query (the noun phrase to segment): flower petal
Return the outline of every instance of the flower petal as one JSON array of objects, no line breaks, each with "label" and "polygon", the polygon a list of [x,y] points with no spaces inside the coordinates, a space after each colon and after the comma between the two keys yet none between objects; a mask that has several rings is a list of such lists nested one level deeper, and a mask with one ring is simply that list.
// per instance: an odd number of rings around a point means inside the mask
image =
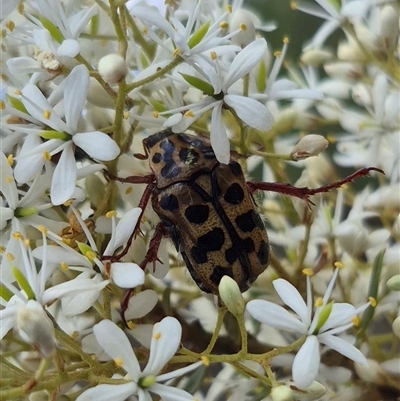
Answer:
[{"label": "flower petal", "polygon": [[51,187],[51,200],[54,205],[59,205],[67,201],[71,196],[75,190],[77,174],[76,164],[71,142],[63,150],[60,158],[54,171]]},{"label": "flower petal", "polygon": [[251,127],[263,131],[268,131],[272,126],[274,121],[272,115],[266,106],[254,99],[247,97],[236,95],[227,94],[229,95],[224,96],[224,101],[226,104],[234,109],[240,119],[245,123]]},{"label": "flower petal", "polygon": [[78,397],[76,401],[94,401],[92,400],[101,401],[108,401],[112,399],[114,401],[123,401],[131,395],[135,393],[137,387],[135,383],[132,382],[130,383],[116,385],[106,384],[102,384],[95,387],[89,389],[84,392]]},{"label": "flower petal", "polygon": [[125,334],[116,324],[109,320],[104,320],[94,326],[93,331],[97,340],[101,346],[111,358],[121,360],[123,361],[123,366],[133,381],[137,382],[140,375],[140,367],[131,345]]},{"label": "flower petal", "polygon": [[116,158],[120,152],[120,150],[116,142],[107,135],[98,131],[88,132],[75,134],[73,137],[73,141],[78,147],[82,149],[88,154],[92,157],[99,160],[108,161],[112,160]]},{"label": "flower petal", "polygon": [[211,128],[211,136],[210,134],[211,145],[214,151],[216,157],[219,162],[223,164],[228,164],[230,159],[230,145],[224,125],[223,125],[221,113],[222,111],[222,101],[214,107],[212,111]]},{"label": "flower petal", "polygon": [[317,376],[320,362],[320,356],[319,345],[318,340],[316,336],[309,336],[306,341],[300,349],[294,359],[292,369],[292,373],[293,379],[297,387],[301,389],[305,389],[309,387],[316,376]]},{"label": "flower petal", "polygon": [[163,401],[193,401],[194,397],[190,394],[184,390],[170,386],[158,383],[151,386],[151,392],[158,394]]},{"label": "flower petal", "polygon": [[284,308],[271,302],[264,300],[252,300],[247,304],[246,308],[253,318],[263,323],[276,328],[293,332],[304,333],[306,332],[308,326],[305,325]]},{"label": "flower petal", "polygon": [[327,334],[322,334],[317,337],[321,343],[326,345],[330,348],[340,353],[350,359],[360,364],[367,365],[367,361],[364,355],[354,346],[345,340],[339,337]]},{"label": "flower petal", "polygon": [[151,346],[150,349],[150,355],[148,363],[142,373],[143,376],[150,375],[157,375],[164,365],[168,362],[178,349],[181,339],[182,329],[178,320],[172,317],[166,317],[160,322],[155,324],[153,329]]},{"label": "flower petal", "polygon": [[144,283],[145,279],[145,275],[143,270],[135,263],[128,263],[116,262],[111,264],[111,277],[116,285],[122,288],[133,288]]},{"label": "flower petal", "polygon": [[125,316],[126,320],[135,319],[140,318],[148,314],[156,305],[159,299],[157,293],[153,290],[148,289],[141,292],[132,296],[129,301],[128,306],[125,312]]}]

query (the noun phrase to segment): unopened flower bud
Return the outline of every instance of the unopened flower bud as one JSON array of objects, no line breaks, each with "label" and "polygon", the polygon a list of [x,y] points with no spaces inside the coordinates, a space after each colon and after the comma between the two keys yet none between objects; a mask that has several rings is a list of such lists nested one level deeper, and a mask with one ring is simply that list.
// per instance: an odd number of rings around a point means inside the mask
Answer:
[{"label": "unopened flower bud", "polygon": [[385,384],[386,380],[386,374],[385,372],[377,361],[371,359],[367,359],[367,364],[366,366],[356,363],[355,364],[355,370],[358,376],[364,381],[370,383],[374,383],[380,385]]},{"label": "unopened flower bud", "polygon": [[388,287],[393,291],[400,291],[400,274],[397,274],[390,278],[387,282]]},{"label": "unopened flower bud", "polygon": [[380,35],[382,43],[384,47],[388,52],[392,52],[396,50],[398,40],[399,32],[399,10],[391,4],[386,4],[382,9],[380,15],[379,23],[380,27]]},{"label": "unopened flower bud", "polygon": [[290,154],[292,158],[292,160],[297,161],[305,159],[312,156],[316,156],[323,151],[328,147],[329,143],[323,136],[314,134],[310,134],[305,136],[297,143],[293,149]]},{"label": "unopened flower bud", "polygon": [[98,69],[99,73],[104,80],[106,82],[110,84],[114,84],[118,83],[126,77],[127,73],[127,68],[126,63],[123,57],[117,54],[110,54],[101,58],[98,64]]},{"label": "unopened flower bud", "polygon": [[284,385],[278,385],[280,386],[273,387],[270,395],[273,401],[290,401],[294,400],[294,395],[292,390],[288,386]]},{"label": "unopened flower bud", "polygon": [[357,80],[361,78],[364,72],[362,65],[358,63],[343,61],[344,62],[339,62],[335,61],[337,62],[325,63],[323,67],[325,71],[330,77],[340,79]]},{"label": "unopened flower bud", "polygon": [[399,316],[393,321],[392,326],[393,332],[399,339],[400,337],[400,316]]},{"label": "unopened flower bud", "polygon": [[19,306],[17,320],[17,327],[22,338],[26,341],[36,346],[45,358],[51,357],[56,352],[54,326],[44,310],[41,304],[34,300],[29,300],[26,305]]},{"label": "unopened flower bud", "polygon": [[236,317],[242,315],[244,310],[244,301],[241,293],[237,283],[229,276],[226,275],[222,277],[219,286],[219,295],[229,311]]},{"label": "unopened flower bud", "polygon": [[253,20],[251,13],[243,9],[239,9],[233,14],[230,24],[230,32],[237,31],[235,30],[240,29],[240,33],[232,37],[231,43],[239,46],[243,48],[255,40],[256,35],[255,32],[255,28]]},{"label": "unopened flower bud", "polygon": [[311,66],[319,66],[333,59],[333,54],[329,51],[324,50],[320,49],[309,49],[311,50],[306,50],[302,55],[300,60],[305,64]]},{"label": "unopened flower bud", "polygon": [[313,381],[310,386],[306,389],[296,390],[296,389],[292,387],[292,390],[294,395],[294,399],[297,401],[308,401],[319,400],[322,396],[326,394],[326,389],[323,385],[316,381]]}]

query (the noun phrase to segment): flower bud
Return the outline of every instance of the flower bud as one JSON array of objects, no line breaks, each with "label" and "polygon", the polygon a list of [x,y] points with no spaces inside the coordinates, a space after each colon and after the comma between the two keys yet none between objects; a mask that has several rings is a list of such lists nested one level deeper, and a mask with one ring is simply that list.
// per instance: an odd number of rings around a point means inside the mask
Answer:
[{"label": "flower bud", "polygon": [[371,359],[367,359],[368,365],[365,366],[357,363],[355,363],[355,370],[358,376],[364,381],[370,383],[374,383],[380,385],[384,385],[386,381],[386,374],[385,372],[377,361]]},{"label": "flower bud", "polygon": [[379,20],[380,30],[380,35],[382,43],[384,47],[388,52],[392,52],[396,50],[398,40],[399,32],[399,13],[398,9],[391,4],[388,4],[383,7],[381,11]]},{"label": "flower bud", "polygon": [[238,34],[232,37],[231,43],[239,46],[243,48],[255,40],[256,35],[255,32],[255,28],[251,12],[242,9],[238,9],[233,15],[230,24],[229,30],[232,32],[238,29],[242,30]]},{"label": "flower bud", "polygon": [[244,301],[241,293],[239,289],[238,285],[235,280],[230,277],[226,275],[222,277],[219,286],[219,294],[223,302],[226,306],[229,311],[236,317],[242,315],[244,310]]},{"label": "flower bud", "polygon": [[311,50],[306,50],[302,55],[300,59],[304,64],[311,66],[319,66],[332,59],[333,58],[333,54],[329,51],[318,49],[309,49]]},{"label": "flower bud", "polygon": [[106,82],[110,84],[114,84],[118,83],[126,77],[127,73],[127,68],[126,63],[123,57],[117,54],[110,54],[101,58],[98,64],[98,69],[99,73],[104,80]]},{"label": "flower bud", "polygon": [[310,134],[303,137],[295,146],[292,150],[290,154],[293,160],[296,161],[302,160],[312,156],[316,156],[323,151],[328,147],[329,143],[323,136],[314,134]]},{"label": "flower bud", "polygon": [[333,62],[324,64],[323,68],[328,75],[333,78],[353,80],[357,80],[361,78],[364,72],[361,64],[350,62],[342,61],[344,62]]},{"label": "flower bud", "polygon": [[399,316],[393,321],[392,326],[393,332],[399,339],[400,337],[400,316]]},{"label": "flower bud", "polygon": [[270,395],[273,401],[290,401],[294,400],[294,397],[293,392],[288,386],[284,385],[278,385],[280,386],[273,387]]},{"label": "flower bud", "polygon": [[26,341],[36,346],[45,358],[53,356],[56,350],[55,339],[54,326],[41,305],[36,300],[29,300],[27,304],[19,306],[17,317],[17,327],[22,338]]},{"label": "flower bud", "polygon": [[390,278],[387,282],[388,287],[393,291],[400,291],[400,274],[397,274]]}]

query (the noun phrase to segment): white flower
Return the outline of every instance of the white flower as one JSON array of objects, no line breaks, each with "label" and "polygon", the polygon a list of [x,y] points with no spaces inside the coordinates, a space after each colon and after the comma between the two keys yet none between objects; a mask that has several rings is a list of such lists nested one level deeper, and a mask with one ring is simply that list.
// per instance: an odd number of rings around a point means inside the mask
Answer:
[{"label": "white flower", "polygon": [[313,317],[312,313],[312,297],[310,280],[307,275],[307,305],[304,301],[297,289],[286,280],[280,279],[273,281],[274,287],[283,302],[293,310],[298,316],[295,316],[282,307],[266,300],[252,300],[247,305],[247,309],[254,319],[273,327],[307,336],[306,340],[299,350],[293,361],[292,372],[294,382],[300,389],[306,389],[317,376],[320,363],[320,344],[323,344],[360,364],[365,364],[366,360],[363,354],[351,344],[337,335],[353,326],[352,318],[363,311],[371,304],[367,303],[356,309],[352,304],[328,302],[331,293],[338,274],[339,269],[337,268],[322,299],[317,300]]},{"label": "white flower", "polygon": [[[226,130],[222,120],[222,114],[223,106],[225,105],[233,109],[239,118],[246,124],[253,128],[263,131],[268,131],[272,126],[273,122],[273,118],[267,107],[258,101],[252,98],[232,93],[232,88],[239,80],[252,71],[262,58],[266,50],[267,46],[265,39],[258,39],[247,46],[235,57],[230,65],[226,76],[219,75],[218,80],[214,82],[210,82],[214,90],[213,94],[204,98],[197,103],[174,110],[167,111],[180,114],[175,114],[163,125],[170,126],[174,132],[184,132],[190,125],[204,114],[207,110],[212,110],[210,136],[211,144],[219,162],[226,164],[230,161],[229,141]],[[182,117],[180,112],[184,110],[190,110]],[[178,116],[180,121],[176,122]]]},{"label": "white flower", "polygon": [[[21,101],[32,118],[37,120],[38,125],[43,124],[53,129],[55,131],[45,131],[38,129],[33,132],[24,143],[17,158],[17,165],[15,169],[15,175],[18,182],[26,183],[41,170],[45,162],[43,153],[47,153],[51,156],[61,154],[54,172],[51,187],[51,200],[53,204],[58,205],[68,200],[73,194],[78,176],[75,155],[75,145],[81,149],[93,158],[106,161],[113,160],[119,153],[119,149],[116,143],[107,135],[99,131],[89,132],[79,132],[78,125],[85,102],[89,85],[89,73],[85,66],[78,64],[52,93],[47,100],[39,88],[32,84],[26,85],[22,92]],[[101,169],[101,165],[93,167],[88,173]],[[48,140],[41,144],[40,136]],[[29,137],[34,141],[30,141]]]},{"label": "white flower", "polygon": [[185,374],[198,367],[202,362],[196,363],[169,373],[158,375],[161,370],[177,351],[181,338],[181,327],[176,318],[166,317],[160,322],[154,325],[150,350],[149,360],[145,368],[141,370],[138,360],[127,337],[119,327],[110,320],[104,320],[94,326],[94,333],[98,342],[110,357],[127,372],[125,384],[114,385],[110,384],[102,384],[87,390],[77,398],[77,401],[88,401],[92,400],[107,401],[111,399],[115,401],[123,400],[132,395],[137,395],[140,401],[146,401],[151,399],[150,393],[158,394],[164,401],[193,401],[193,397],[184,390],[159,383]]}]

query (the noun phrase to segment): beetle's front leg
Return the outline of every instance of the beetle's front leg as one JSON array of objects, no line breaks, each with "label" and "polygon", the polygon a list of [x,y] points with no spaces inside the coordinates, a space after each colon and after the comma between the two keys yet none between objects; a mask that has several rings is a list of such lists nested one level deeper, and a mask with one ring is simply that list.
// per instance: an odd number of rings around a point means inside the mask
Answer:
[{"label": "beetle's front leg", "polygon": [[300,198],[309,204],[313,204],[309,197],[316,194],[329,192],[333,189],[339,188],[343,185],[351,182],[358,178],[363,177],[368,175],[370,171],[375,171],[384,174],[383,170],[373,167],[368,168],[364,168],[357,170],[357,171],[341,180],[335,182],[318,188],[299,187],[295,187],[289,184],[283,183],[253,182],[251,181],[247,182],[248,187],[251,192],[255,192],[257,190],[262,190],[274,192],[289,196]]}]

